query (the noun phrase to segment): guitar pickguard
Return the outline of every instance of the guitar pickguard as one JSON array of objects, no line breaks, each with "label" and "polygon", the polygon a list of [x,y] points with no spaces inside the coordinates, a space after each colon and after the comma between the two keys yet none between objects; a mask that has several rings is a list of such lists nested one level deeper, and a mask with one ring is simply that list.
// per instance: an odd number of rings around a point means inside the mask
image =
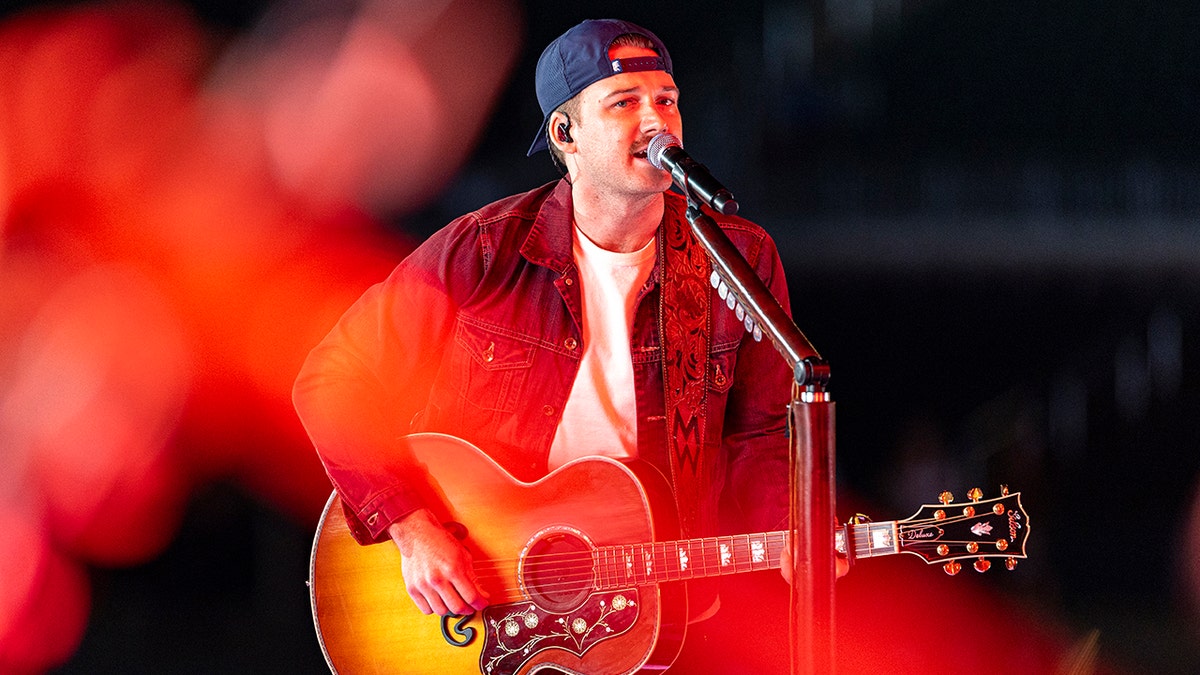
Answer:
[{"label": "guitar pickguard", "polygon": [[563,649],[579,657],[597,643],[628,631],[637,620],[639,608],[636,588],[617,591],[591,594],[581,606],[571,612],[559,613],[542,610],[531,602],[516,603],[490,606],[483,610],[485,637],[480,659],[480,671],[489,675],[506,675],[514,673],[536,654],[547,649]]}]

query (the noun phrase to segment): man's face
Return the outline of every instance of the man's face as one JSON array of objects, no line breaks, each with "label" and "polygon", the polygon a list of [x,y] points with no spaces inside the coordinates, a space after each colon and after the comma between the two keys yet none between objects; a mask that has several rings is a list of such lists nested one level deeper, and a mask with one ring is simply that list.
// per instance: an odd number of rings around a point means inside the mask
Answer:
[{"label": "man's face", "polygon": [[[579,94],[579,119],[575,120],[571,132],[575,142],[577,170],[573,179],[577,187],[586,187],[611,194],[641,194],[662,192],[672,184],[669,173],[653,167],[646,158],[646,146],[652,137],[666,129],[682,139],[682,123],[678,108],[678,90],[671,75],[663,70],[620,73],[593,83]],[[655,56],[654,50],[630,46],[619,46],[610,51],[610,59]]]}]

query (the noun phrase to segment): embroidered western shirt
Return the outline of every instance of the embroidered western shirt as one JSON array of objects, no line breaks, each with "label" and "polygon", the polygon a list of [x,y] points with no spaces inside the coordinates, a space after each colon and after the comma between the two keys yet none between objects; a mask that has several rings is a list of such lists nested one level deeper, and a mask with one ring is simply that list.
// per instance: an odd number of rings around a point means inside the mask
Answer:
[{"label": "embroidered western shirt", "polygon": [[[496,202],[454,220],[407,256],[386,279],[367,290],[309,355],[294,386],[294,404],[341,499],[353,534],[361,544],[385,540],[387,527],[422,505],[404,476],[408,470],[399,438],[414,431],[436,431],[458,436],[480,447],[516,478],[528,482],[545,475],[551,442],[580,363],[582,344],[579,278],[571,250],[572,208],[570,184],[563,180]],[[700,480],[710,486],[693,531],[716,536],[719,498],[726,486],[743,515],[738,531],[786,527],[789,444],[785,433],[791,370],[767,340],[756,342],[713,291],[705,450],[717,454]],[[638,454],[669,477],[672,469],[665,442],[663,377],[658,330],[659,271],[656,266],[636,299],[631,349],[636,385]],[[761,227],[741,218],[715,215],[716,221],[786,310],[790,307],[782,266],[774,243]],[[685,219],[686,202],[680,195],[667,192],[664,218]]]}]

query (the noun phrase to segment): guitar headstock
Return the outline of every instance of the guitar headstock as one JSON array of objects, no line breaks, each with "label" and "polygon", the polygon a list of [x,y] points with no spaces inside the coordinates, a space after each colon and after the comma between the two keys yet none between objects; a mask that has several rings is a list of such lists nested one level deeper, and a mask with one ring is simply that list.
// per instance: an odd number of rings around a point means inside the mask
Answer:
[{"label": "guitar headstock", "polygon": [[1029,534],[1029,520],[1020,502],[1020,492],[1010,493],[1007,486],[1002,486],[1001,497],[983,500],[980,488],[968,490],[968,502],[954,503],[950,492],[942,492],[938,504],[924,505],[912,517],[897,522],[899,551],[921,556],[928,564],[942,563],[947,574],[954,575],[963,569],[960,560],[974,559],[973,568],[982,573],[991,567],[991,558],[1003,558],[1008,571],[1014,569],[1018,559],[1026,557],[1025,544]]}]

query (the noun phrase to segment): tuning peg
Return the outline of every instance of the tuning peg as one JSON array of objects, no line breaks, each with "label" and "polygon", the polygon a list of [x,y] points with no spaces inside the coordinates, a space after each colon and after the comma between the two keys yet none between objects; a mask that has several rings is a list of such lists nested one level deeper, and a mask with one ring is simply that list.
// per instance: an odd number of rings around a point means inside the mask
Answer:
[{"label": "tuning peg", "polygon": [[1007,497],[1010,493],[1009,486],[1006,484],[1002,484],[1001,487],[1001,496]]},{"label": "tuning peg", "polygon": [[950,561],[943,565],[943,569],[948,575],[952,576],[956,575],[960,572],[962,567],[961,564],[956,561]]},{"label": "tuning peg", "polygon": [[977,487],[973,487],[968,491],[967,496],[970,500],[974,502],[978,502],[982,498],[983,494],[982,490]]},{"label": "tuning peg", "polygon": [[954,498],[951,492],[947,491],[944,491],[939,495],[938,500],[939,502],[944,505],[952,502]]},{"label": "tuning peg", "polygon": [[973,566],[976,571],[980,573],[983,573],[990,569],[991,564],[989,560],[981,556],[974,564]]},{"label": "tuning peg", "polygon": [[1018,562],[1017,558],[1013,557],[1008,557],[1005,562],[1006,568],[1010,571],[1014,570]]}]

